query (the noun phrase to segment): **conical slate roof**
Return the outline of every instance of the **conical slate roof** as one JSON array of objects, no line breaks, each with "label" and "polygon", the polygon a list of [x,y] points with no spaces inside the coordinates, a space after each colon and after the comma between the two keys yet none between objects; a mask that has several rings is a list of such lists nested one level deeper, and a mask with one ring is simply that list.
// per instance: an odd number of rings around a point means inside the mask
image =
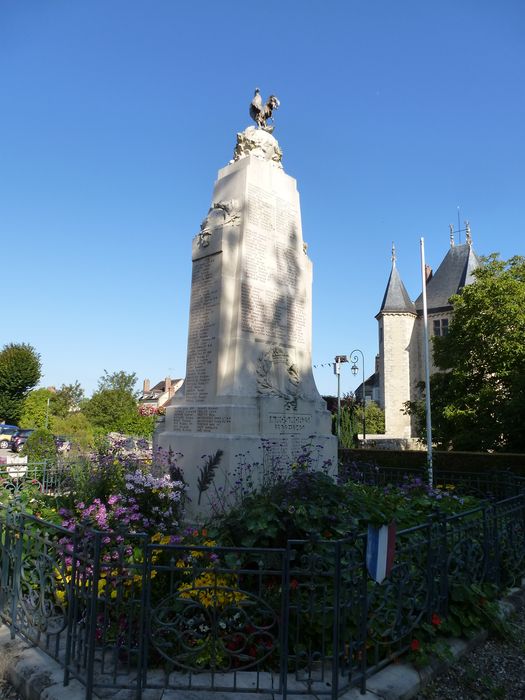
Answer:
[{"label": "conical slate roof", "polygon": [[379,313],[378,314],[391,312],[416,314],[416,308],[409,296],[398,272],[394,262]]},{"label": "conical slate roof", "polygon": [[[473,282],[475,278],[472,274],[473,270],[480,266],[481,262],[469,243],[451,247],[436,272],[427,283],[426,290],[428,312],[450,309],[451,305],[449,300],[452,295],[459,293],[464,286]],[[418,312],[424,307],[421,293],[414,304]]]}]

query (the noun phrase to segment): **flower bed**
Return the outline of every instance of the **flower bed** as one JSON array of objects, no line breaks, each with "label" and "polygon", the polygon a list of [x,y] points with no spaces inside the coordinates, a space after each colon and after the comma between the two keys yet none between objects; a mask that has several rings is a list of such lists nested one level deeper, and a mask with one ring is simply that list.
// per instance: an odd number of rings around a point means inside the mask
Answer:
[{"label": "flower bed", "polygon": [[[0,608],[3,619],[54,655],[90,688],[99,683],[127,687],[131,681],[118,681],[122,673],[140,670],[144,687],[154,687],[152,668],[163,670],[163,687],[193,687],[203,671],[212,672],[202,687],[216,687],[215,674],[253,672],[261,684],[268,674],[282,686],[287,671],[311,684],[329,678],[332,692],[366,681],[366,676],[403,652],[422,660],[431,650],[440,649],[443,635],[468,633],[484,624],[494,611],[491,601],[500,589],[515,582],[525,571],[524,496],[491,503],[457,493],[453,482],[429,489],[419,477],[397,485],[371,486],[350,481],[339,485],[304,463],[273,473],[257,489],[249,488],[251,467],[243,459],[232,491],[218,499],[213,519],[202,528],[183,527],[184,485],[172,454],[165,459],[166,475],[153,476],[152,468],[114,450],[73,471],[66,491],[47,497],[28,484],[1,514],[2,557]],[[398,528],[394,567],[382,585],[372,581],[366,573],[366,525],[388,523],[395,518]]]}]

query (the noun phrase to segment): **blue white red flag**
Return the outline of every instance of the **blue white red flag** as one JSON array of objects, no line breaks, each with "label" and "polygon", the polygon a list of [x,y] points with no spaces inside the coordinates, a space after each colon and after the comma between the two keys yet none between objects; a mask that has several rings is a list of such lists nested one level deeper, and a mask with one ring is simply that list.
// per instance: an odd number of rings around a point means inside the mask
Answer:
[{"label": "blue white red flag", "polygon": [[395,550],[396,530],[395,522],[378,527],[368,524],[368,530],[366,560],[368,572],[373,580],[380,583],[390,574],[394,561]]}]

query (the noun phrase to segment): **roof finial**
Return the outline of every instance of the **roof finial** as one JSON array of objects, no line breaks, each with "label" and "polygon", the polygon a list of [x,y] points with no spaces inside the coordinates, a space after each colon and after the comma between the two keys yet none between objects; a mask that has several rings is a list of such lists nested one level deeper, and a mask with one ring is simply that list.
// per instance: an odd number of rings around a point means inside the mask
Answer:
[{"label": "roof finial", "polygon": [[396,261],[396,252],[394,242],[392,242],[392,257],[391,255],[392,266],[395,267]]},{"label": "roof finial", "polygon": [[472,244],[471,232],[470,225],[468,221],[465,221],[466,241],[467,245],[471,246]]},{"label": "roof finial", "polygon": [[454,234],[454,229],[453,224],[451,224],[449,225],[450,233],[450,246],[453,247],[454,247],[455,243]]}]

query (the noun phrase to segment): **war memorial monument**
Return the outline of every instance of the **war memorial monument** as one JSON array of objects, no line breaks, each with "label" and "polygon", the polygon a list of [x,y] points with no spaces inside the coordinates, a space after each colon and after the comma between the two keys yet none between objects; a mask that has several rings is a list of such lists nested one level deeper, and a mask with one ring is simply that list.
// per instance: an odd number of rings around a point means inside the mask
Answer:
[{"label": "war memorial monument", "polygon": [[227,490],[241,453],[251,462],[258,462],[260,472],[277,460],[291,466],[304,451],[309,452],[314,468],[328,467],[334,473],[337,465],[337,440],[331,433],[331,417],[316,387],[311,363],[312,307],[312,266],[302,234],[300,204],[295,180],[283,171],[281,151],[268,123],[280,102],[272,95],[265,105],[257,88],[249,111],[256,124],[238,135],[232,161],[219,171],[210,209],[192,243],[192,276],[186,376],[183,385],[173,398],[155,432],[154,447],[182,454],[178,461],[188,485],[189,509],[192,514],[209,511],[209,501],[221,486]]}]

